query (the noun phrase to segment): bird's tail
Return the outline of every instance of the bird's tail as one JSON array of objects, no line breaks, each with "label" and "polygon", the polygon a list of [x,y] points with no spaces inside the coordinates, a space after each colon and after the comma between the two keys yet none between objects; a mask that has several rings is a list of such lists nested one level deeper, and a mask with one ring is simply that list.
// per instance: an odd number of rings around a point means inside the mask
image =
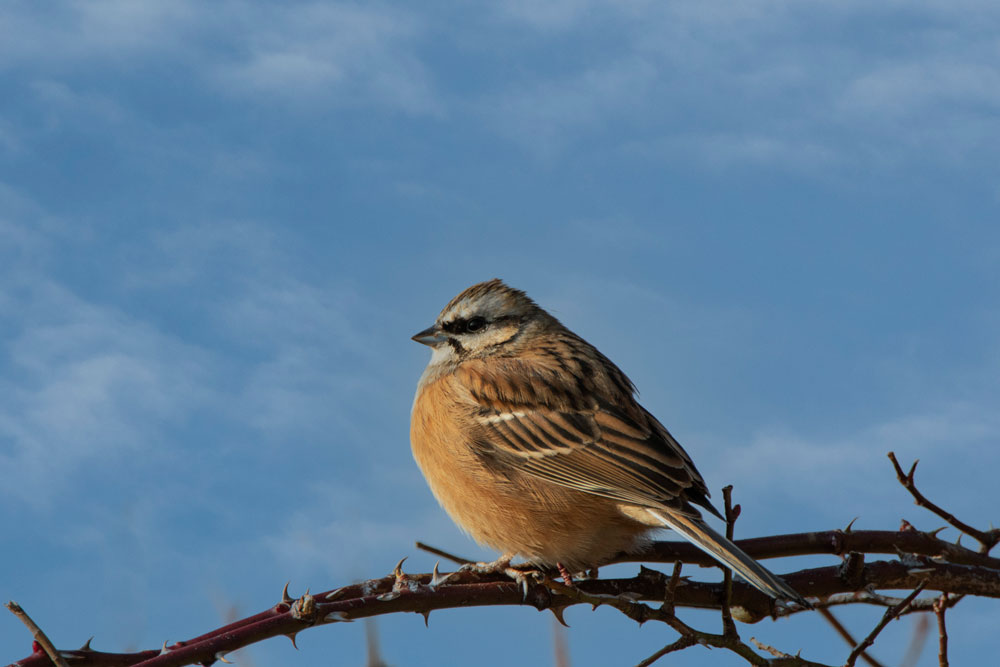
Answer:
[{"label": "bird's tail", "polygon": [[760,564],[728,539],[714,530],[699,518],[684,516],[650,508],[646,510],[664,524],[743,578],[754,587],[775,599],[793,601],[806,608],[811,608],[810,604],[788,584]]}]

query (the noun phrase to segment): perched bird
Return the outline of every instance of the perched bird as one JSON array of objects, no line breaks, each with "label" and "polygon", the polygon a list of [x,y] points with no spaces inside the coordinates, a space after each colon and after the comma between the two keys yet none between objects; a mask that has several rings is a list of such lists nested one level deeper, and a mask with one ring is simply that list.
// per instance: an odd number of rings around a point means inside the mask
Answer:
[{"label": "perched bird", "polygon": [[707,486],[687,453],[660,422],[636,401],[634,384],[614,363],[519,291],[496,279],[469,287],[445,305],[434,325],[414,335],[413,340],[432,347],[432,357],[419,381],[412,412],[411,439],[413,454],[437,499],[453,519],[477,541],[501,552],[500,564],[507,564],[517,554],[538,565],[555,565],[573,573],[601,565],[616,554],[643,545],[652,529],[671,528],[770,597],[807,604],[795,590],[705,523],[696,505],[722,518],[709,501]]}]

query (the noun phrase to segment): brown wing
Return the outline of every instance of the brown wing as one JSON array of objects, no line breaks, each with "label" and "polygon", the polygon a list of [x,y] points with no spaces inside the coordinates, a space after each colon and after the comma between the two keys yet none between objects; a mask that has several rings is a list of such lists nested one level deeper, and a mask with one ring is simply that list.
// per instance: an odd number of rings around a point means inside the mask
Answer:
[{"label": "brown wing", "polygon": [[[699,512],[688,504],[695,503],[717,513],[707,500],[707,487],[685,451],[659,422],[629,397],[630,403],[621,408],[598,396],[590,395],[583,401],[579,392],[560,392],[555,378],[566,374],[528,374],[520,373],[480,378],[478,382],[472,382],[473,416],[478,432],[476,441],[484,457],[557,484],[628,503],[671,510],[696,517]],[[535,387],[525,387],[526,376]]]}]

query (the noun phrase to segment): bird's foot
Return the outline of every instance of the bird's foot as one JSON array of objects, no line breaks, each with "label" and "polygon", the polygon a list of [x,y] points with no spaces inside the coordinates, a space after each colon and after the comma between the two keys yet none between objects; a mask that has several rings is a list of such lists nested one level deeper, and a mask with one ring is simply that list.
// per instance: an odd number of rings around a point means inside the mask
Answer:
[{"label": "bird's foot", "polygon": [[563,564],[557,562],[556,567],[562,577],[565,584],[570,587],[575,587],[572,574],[568,570]]},{"label": "bird's foot", "polygon": [[496,560],[488,563],[469,563],[461,567],[459,571],[470,572],[477,574],[504,574],[515,582],[522,591],[523,599],[527,599],[531,585],[539,583],[544,579],[544,574],[534,566],[526,564],[512,566],[511,562],[515,554],[505,554]]},{"label": "bird's foot", "polygon": [[490,562],[480,562],[466,563],[459,568],[459,572],[469,572],[477,574],[495,574],[504,573],[510,568],[510,564],[515,554],[511,553],[509,554],[504,554],[494,561]]}]

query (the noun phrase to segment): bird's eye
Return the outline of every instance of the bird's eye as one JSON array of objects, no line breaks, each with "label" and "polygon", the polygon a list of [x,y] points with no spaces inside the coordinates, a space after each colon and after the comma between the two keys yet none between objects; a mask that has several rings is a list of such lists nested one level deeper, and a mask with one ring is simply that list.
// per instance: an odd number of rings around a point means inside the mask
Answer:
[{"label": "bird's eye", "polygon": [[486,322],[485,318],[481,317],[473,317],[467,321],[465,328],[466,332],[473,333],[481,330],[486,326]]}]

